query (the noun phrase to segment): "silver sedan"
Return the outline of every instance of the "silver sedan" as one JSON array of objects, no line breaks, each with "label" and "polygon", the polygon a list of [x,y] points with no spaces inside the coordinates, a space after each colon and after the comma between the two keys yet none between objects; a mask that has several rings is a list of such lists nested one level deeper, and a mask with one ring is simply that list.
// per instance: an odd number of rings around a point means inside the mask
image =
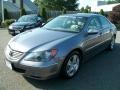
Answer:
[{"label": "silver sedan", "polygon": [[79,13],[77,14],[69,14],[56,17],[56,18],[49,22],[41,28],[38,28],[24,32],[16,36],[11,39],[6,47],[5,52],[6,59],[5,61],[7,66],[14,71],[18,72],[28,77],[37,79],[41,79],[41,80],[50,78],[59,75],[65,78],[72,78],[78,71],[81,63],[82,63],[89,59],[89,58],[106,49],[113,50],[114,48],[116,36],[116,27],[107,19],[103,16],[96,14],[89,14]]}]

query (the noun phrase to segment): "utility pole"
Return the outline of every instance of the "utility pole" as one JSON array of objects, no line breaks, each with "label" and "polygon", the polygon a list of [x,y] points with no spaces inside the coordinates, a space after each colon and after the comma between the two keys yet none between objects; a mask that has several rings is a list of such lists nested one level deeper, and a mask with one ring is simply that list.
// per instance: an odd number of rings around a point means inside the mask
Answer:
[{"label": "utility pole", "polygon": [[2,21],[4,24],[4,0],[1,0],[1,4],[2,12]]}]

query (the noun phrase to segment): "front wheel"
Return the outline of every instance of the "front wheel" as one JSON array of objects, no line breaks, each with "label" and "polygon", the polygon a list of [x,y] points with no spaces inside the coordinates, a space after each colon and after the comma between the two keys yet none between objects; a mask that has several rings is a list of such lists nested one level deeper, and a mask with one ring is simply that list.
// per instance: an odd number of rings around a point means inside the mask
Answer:
[{"label": "front wheel", "polygon": [[81,57],[79,52],[75,51],[70,54],[68,56],[65,60],[65,62],[63,64],[62,68],[62,72],[61,73],[64,78],[72,78],[78,71],[79,70]]}]

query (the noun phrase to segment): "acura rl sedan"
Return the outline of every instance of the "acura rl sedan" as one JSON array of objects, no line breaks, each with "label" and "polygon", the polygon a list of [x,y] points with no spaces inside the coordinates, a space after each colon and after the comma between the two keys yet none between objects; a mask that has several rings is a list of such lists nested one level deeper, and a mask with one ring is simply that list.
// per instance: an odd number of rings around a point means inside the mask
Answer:
[{"label": "acura rl sedan", "polygon": [[41,27],[43,22],[43,21],[42,17],[39,16],[35,14],[30,14],[32,15],[25,15],[21,17],[15,22],[11,24],[8,28],[9,34],[12,34],[10,35],[14,36],[27,30],[29,30],[37,27]]},{"label": "acura rl sedan", "polygon": [[108,19],[101,15],[95,14],[91,14],[80,13],[76,14],[68,14],[59,16],[49,22],[41,28],[38,28],[24,32],[16,36],[11,39],[6,47],[5,52],[6,59],[5,61],[7,66],[12,70],[20,73],[24,76],[30,77],[31,78],[43,80],[54,77],[59,75],[63,77],[64,78],[71,78],[76,75],[80,67],[80,65],[91,57],[106,49],[113,50],[114,48],[116,36],[116,29],[115,25],[111,23]]}]

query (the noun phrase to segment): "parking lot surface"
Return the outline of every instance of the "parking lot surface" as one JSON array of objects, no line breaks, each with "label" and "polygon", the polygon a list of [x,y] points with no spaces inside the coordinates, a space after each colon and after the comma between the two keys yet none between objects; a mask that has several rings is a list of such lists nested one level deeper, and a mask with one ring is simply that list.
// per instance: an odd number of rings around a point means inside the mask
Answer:
[{"label": "parking lot surface", "polygon": [[48,80],[43,81],[31,79],[25,78],[23,77],[19,74],[10,70],[11,69],[7,68],[4,62],[5,57],[4,56],[4,49],[11,37],[8,33],[7,30],[0,30],[0,90],[120,90],[120,32],[118,32],[117,37],[116,43],[115,50],[111,51],[104,51],[92,58],[87,63],[83,64],[82,65],[79,72],[78,73],[75,77],[69,80],[59,79],[61,78],[56,78]]}]

